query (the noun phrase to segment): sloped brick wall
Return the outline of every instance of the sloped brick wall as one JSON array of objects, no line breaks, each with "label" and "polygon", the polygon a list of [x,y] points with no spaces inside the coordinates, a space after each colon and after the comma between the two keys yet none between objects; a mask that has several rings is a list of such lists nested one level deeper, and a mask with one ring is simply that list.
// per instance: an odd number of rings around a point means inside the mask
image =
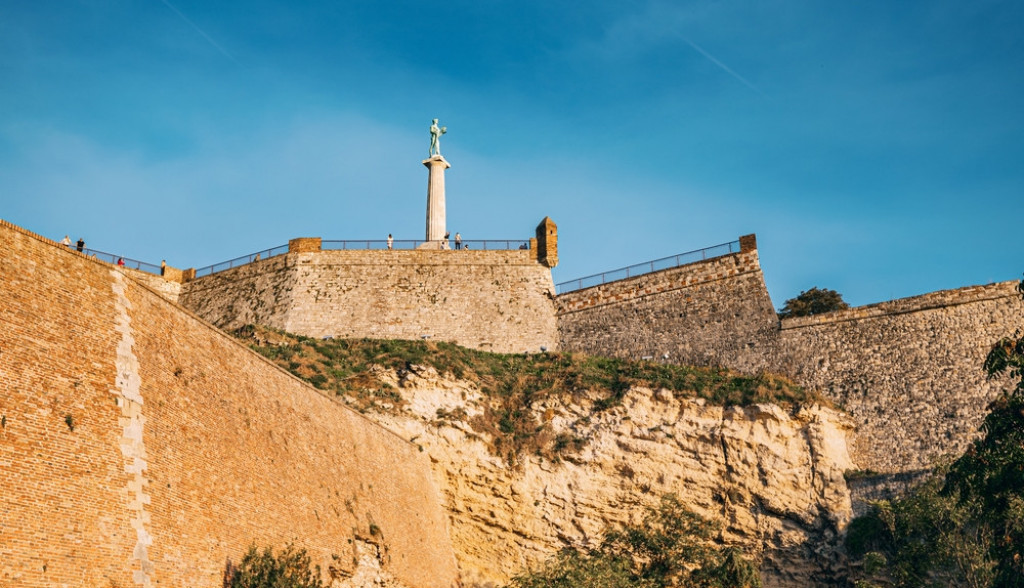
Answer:
[{"label": "sloped brick wall", "polygon": [[411,586],[452,586],[458,578],[444,514],[431,479],[427,457],[415,447],[299,381],[110,266],[83,256],[0,222],[0,468],[4,476],[0,498],[0,586],[131,586],[136,585],[219,586],[226,561],[238,562],[249,544],[282,546],[291,540],[307,548],[322,568],[351,569],[355,537],[381,545],[387,570]]}]

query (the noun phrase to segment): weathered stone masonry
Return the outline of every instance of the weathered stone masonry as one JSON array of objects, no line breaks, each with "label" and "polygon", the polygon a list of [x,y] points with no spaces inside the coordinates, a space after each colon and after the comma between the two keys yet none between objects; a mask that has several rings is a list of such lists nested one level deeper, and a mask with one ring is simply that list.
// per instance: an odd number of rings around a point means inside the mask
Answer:
[{"label": "weathered stone masonry", "polygon": [[961,454],[977,435],[989,402],[1009,384],[1006,380],[988,381],[981,365],[992,344],[1024,325],[1024,304],[1014,290],[1015,281],[943,291],[817,316],[784,320],[764,367],[787,374],[806,386],[819,389],[852,416],[857,431],[851,440],[851,453],[861,467],[883,472],[896,472],[930,467],[942,454]]},{"label": "weathered stone masonry", "polygon": [[778,319],[765,286],[758,260],[755,240],[750,236],[741,239],[741,252],[683,266],[562,294],[556,299],[560,345],[563,349],[611,356],[638,359],[649,357],[679,363],[727,366],[744,371],[752,371],[760,366],[759,349],[778,327]]},{"label": "weathered stone masonry", "polygon": [[425,335],[473,347],[497,351],[538,350],[541,346],[603,355],[703,365],[719,365],[749,373],[765,371],[787,374],[803,385],[820,389],[853,417],[858,428],[852,439],[852,454],[860,467],[889,473],[927,468],[939,455],[960,452],[975,435],[986,405],[1002,384],[985,380],[979,366],[990,344],[1024,324],[1024,315],[1010,283],[941,292],[804,319],[779,320],[764,283],[754,235],[741,236],[741,252],[552,297],[549,267],[558,262],[555,225],[545,218],[530,251],[321,251],[319,239],[293,240],[288,254],[181,284],[181,302],[214,323],[229,329],[252,321],[311,336],[368,337],[415,339]]},{"label": "weathered stone masonry", "polygon": [[857,428],[852,437],[851,454],[860,468],[884,472],[911,471],[931,466],[940,455],[960,453],[976,435],[987,404],[1006,383],[986,381],[980,366],[991,344],[1024,325],[1024,305],[1013,290],[1014,282],[958,289],[811,317],[779,321],[764,284],[754,241],[747,238],[740,253],[564,294],[556,298],[561,349],[637,359],[645,356],[681,364],[718,365],[750,373],[768,371],[789,375],[802,385],[819,389],[851,415]]},{"label": "weathered stone masonry", "polygon": [[250,544],[282,546],[291,540],[308,549],[316,564],[342,572],[351,568],[354,546],[362,541],[379,544],[385,569],[409,586],[451,587],[458,579],[444,516],[424,452],[303,383],[110,266],[0,221],[0,472],[0,586],[220,586],[226,560],[237,562]]},{"label": "weathered stone masonry", "polygon": [[[335,250],[321,251],[304,240],[293,240],[289,253],[183,283],[179,302],[205,319],[228,330],[253,322],[312,337],[418,339],[425,336],[474,348],[500,352],[538,351],[542,347],[554,350],[558,342],[550,266],[537,258],[537,249],[504,251],[460,250],[375,250],[367,251]],[[556,261],[554,243],[544,251]]]}]

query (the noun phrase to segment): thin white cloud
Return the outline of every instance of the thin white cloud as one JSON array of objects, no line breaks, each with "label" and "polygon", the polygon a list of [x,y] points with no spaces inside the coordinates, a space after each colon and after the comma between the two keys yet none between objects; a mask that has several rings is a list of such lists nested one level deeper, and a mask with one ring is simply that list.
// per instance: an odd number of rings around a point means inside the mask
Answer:
[{"label": "thin white cloud", "polygon": [[219,44],[202,29],[186,16],[175,6],[167,0],[161,0],[161,2],[174,12],[197,32],[215,48],[229,59],[237,64],[238,62],[236,58]]},{"label": "thin white cloud", "polygon": [[759,88],[718,59],[698,45],[682,35],[678,35],[678,37],[707,59],[734,78],[752,90],[763,96],[766,96]]},{"label": "thin white cloud", "polygon": [[722,18],[717,5],[697,6],[678,6],[673,3],[653,1],[624,16],[611,25],[599,39],[584,42],[576,48],[578,55],[587,58],[594,55],[600,55],[609,60],[636,60],[643,59],[644,54],[667,44],[682,41],[699,54],[740,83],[762,96],[765,92],[715,56],[691,40],[680,31],[707,30]]}]

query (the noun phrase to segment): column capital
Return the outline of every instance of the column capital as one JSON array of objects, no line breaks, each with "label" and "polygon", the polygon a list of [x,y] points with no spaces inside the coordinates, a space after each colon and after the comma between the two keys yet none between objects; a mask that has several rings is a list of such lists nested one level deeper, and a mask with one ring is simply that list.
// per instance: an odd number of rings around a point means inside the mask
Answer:
[{"label": "column capital", "polygon": [[434,155],[427,159],[422,162],[425,166],[429,168],[434,167],[440,165],[445,169],[452,167],[443,156],[439,155]]}]

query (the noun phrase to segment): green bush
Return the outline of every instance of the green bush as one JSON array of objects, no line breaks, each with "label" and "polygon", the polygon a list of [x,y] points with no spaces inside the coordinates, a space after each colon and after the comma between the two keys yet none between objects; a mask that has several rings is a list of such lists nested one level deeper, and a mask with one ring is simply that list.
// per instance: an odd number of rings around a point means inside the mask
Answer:
[{"label": "green bush", "polygon": [[863,572],[855,579],[904,587],[935,586],[967,586],[976,587],[993,586],[993,561],[989,555],[993,539],[990,526],[979,523],[980,506],[977,500],[946,491],[943,472],[941,471],[908,496],[897,500],[876,502],[868,514],[851,522],[845,541],[846,550],[853,558],[862,560]]},{"label": "green bush", "polygon": [[715,524],[686,509],[674,495],[665,495],[657,508],[650,509],[641,524],[618,527],[608,530],[600,547],[590,550],[565,550],[537,570],[513,578],[510,588],[573,587],[617,588],[666,588],[680,586],[707,588],[755,588],[760,586],[760,577],[756,566],[744,557],[739,549],[732,547],[721,548],[713,540],[719,529]]},{"label": "green bush", "polygon": [[251,546],[238,566],[234,566],[229,562],[225,570],[223,584],[224,588],[323,588],[319,566],[310,567],[310,559],[305,550],[289,545],[276,556],[268,546],[261,553],[255,546]]},{"label": "green bush", "polygon": [[801,292],[797,297],[787,300],[783,308],[778,311],[779,318],[787,318],[813,315],[850,308],[848,304],[843,300],[841,294],[833,290],[813,287],[809,290]]}]

